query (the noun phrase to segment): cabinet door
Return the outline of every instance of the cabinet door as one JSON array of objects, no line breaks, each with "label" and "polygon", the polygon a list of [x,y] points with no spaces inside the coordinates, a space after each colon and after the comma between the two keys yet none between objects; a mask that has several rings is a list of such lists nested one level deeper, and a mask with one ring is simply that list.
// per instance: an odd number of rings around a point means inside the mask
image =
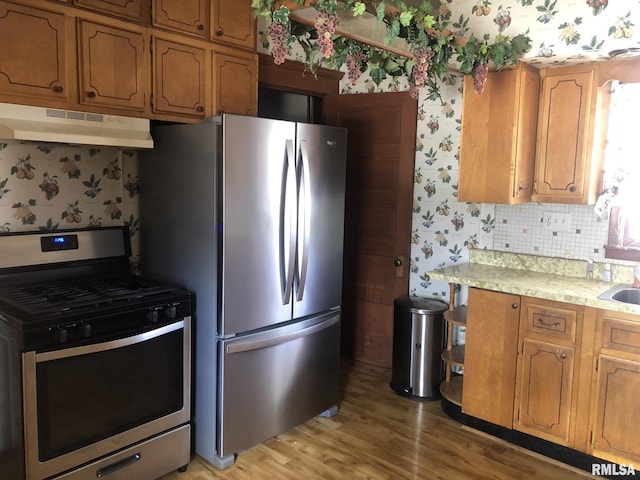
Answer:
[{"label": "cabinet door", "polygon": [[140,23],[147,24],[146,17],[146,0],[73,0],[74,5],[86,8],[100,12],[123,17],[127,19],[134,20]]},{"label": "cabinet door", "polygon": [[256,47],[256,23],[250,1],[226,0],[217,0],[211,3],[211,41],[222,42],[232,45],[243,47],[255,51]]},{"label": "cabinet door", "polygon": [[152,7],[152,21],[154,26],[162,27],[203,38],[208,38],[208,21],[207,16],[208,12],[207,8],[208,2],[205,0],[153,0]]},{"label": "cabinet door", "polygon": [[538,135],[535,201],[544,202],[573,203],[587,203],[585,198],[589,190],[587,183],[590,178],[589,174],[591,149],[589,143],[593,141],[592,133],[589,128],[592,120],[592,104],[594,92],[594,71],[547,74],[543,80]]},{"label": "cabinet door", "polygon": [[464,86],[458,198],[462,201],[470,201],[490,203],[520,203],[528,201],[532,193],[535,152],[535,140],[540,77],[536,69],[521,62],[519,68],[489,72],[485,90],[480,96],[473,90],[473,79],[466,75]]},{"label": "cabinet door", "polygon": [[79,20],[79,56],[80,60],[79,103],[86,105],[95,105],[143,112],[145,107],[146,67],[146,52],[143,33],[119,29]]},{"label": "cabinet door", "polygon": [[463,413],[500,425],[506,428],[512,428],[516,370],[517,346],[520,305],[520,296],[496,292],[470,288],[467,309],[465,356],[463,383],[462,406]]},{"label": "cabinet door", "polygon": [[0,95],[12,95],[51,100],[69,101],[73,93],[71,88],[68,62],[74,56],[69,53],[74,46],[68,43],[67,28],[69,19],[60,14],[4,2],[0,2]]},{"label": "cabinet door", "polygon": [[524,338],[518,380],[518,399],[516,403],[516,416],[514,428],[521,431],[558,443],[568,445],[569,441],[574,370],[574,348]]},{"label": "cabinet door", "polygon": [[206,78],[205,51],[197,47],[174,42],[155,37],[153,41],[153,66],[152,70],[153,80],[152,112],[162,114],[174,114],[199,118],[204,118],[206,114]]},{"label": "cabinet door", "polygon": [[257,55],[237,56],[214,52],[213,59],[214,113],[218,114],[226,112],[253,116],[257,116],[258,65]]},{"label": "cabinet door", "polygon": [[595,417],[592,444],[594,454],[619,463],[640,463],[640,430],[631,424],[633,417],[640,409],[640,362],[620,359],[600,355],[599,360],[598,375],[596,391]]}]

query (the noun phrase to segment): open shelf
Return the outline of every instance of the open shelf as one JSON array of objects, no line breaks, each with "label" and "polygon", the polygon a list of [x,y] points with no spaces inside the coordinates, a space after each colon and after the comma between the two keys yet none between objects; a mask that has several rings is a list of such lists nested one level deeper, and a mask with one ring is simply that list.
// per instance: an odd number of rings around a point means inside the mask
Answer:
[{"label": "open shelf", "polygon": [[449,323],[462,326],[466,326],[467,310],[467,306],[461,306],[452,311],[448,310],[444,312],[444,319]]},{"label": "open shelf", "polygon": [[451,349],[444,350],[441,355],[442,360],[449,365],[464,366],[464,359],[465,345],[452,346]]},{"label": "open shelf", "polygon": [[454,375],[449,381],[445,381],[440,384],[440,392],[444,398],[446,398],[450,402],[455,404],[461,406],[463,383],[463,375]]},{"label": "open shelf", "polygon": [[440,391],[443,397],[452,403],[461,406],[462,395],[463,375],[459,373],[459,368],[455,368],[456,372],[452,371],[455,367],[460,367],[464,368],[465,345],[453,345],[453,333],[455,325],[462,326],[466,326],[467,314],[467,306],[456,307],[454,303],[455,293],[458,286],[454,283],[450,283],[450,303],[449,310],[444,312],[443,317],[446,324],[446,348],[441,354],[441,358],[443,362],[445,371],[445,379],[440,385]]}]

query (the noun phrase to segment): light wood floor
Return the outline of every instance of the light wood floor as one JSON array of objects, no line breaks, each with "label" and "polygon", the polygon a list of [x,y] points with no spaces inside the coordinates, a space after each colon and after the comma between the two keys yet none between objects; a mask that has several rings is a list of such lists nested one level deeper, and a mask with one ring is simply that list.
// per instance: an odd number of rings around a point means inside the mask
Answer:
[{"label": "light wood floor", "polygon": [[239,454],[234,465],[221,471],[199,457],[193,460],[185,473],[172,473],[161,480],[203,480],[216,479],[239,480],[276,480],[280,479],[315,480],[444,479],[448,480],[517,479],[536,479],[555,480],[596,478],[587,473],[554,461],[463,426],[446,416],[441,410],[439,401],[431,402],[418,401],[400,397],[389,386],[391,370],[363,363],[342,361],[342,396],[339,413],[331,418],[315,418],[298,427]]}]

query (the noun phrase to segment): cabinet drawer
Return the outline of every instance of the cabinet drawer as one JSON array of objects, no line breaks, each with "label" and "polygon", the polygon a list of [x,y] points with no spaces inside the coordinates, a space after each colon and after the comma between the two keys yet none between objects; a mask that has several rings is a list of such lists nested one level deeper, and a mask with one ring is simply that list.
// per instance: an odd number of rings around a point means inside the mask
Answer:
[{"label": "cabinet drawer", "polygon": [[605,314],[602,325],[602,347],[611,349],[640,355],[640,324],[632,322],[625,321],[615,318],[610,317]]},{"label": "cabinet drawer", "polygon": [[535,333],[555,338],[561,338],[574,342],[576,337],[576,329],[578,316],[582,310],[580,307],[572,308],[573,306],[557,303],[559,302],[527,300],[523,302],[527,333]]}]

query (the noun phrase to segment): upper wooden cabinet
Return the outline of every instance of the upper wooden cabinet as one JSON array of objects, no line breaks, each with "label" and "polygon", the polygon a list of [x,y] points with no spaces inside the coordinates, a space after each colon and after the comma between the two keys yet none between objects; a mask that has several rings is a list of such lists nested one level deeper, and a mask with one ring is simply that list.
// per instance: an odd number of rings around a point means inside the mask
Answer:
[{"label": "upper wooden cabinet", "polygon": [[212,41],[221,42],[255,51],[256,47],[256,23],[250,1],[226,0],[216,0],[211,3],[211,28],[210,37]]},{"label": "upper wooden cabinet", "polygon": [[233,54],[229,51],[221,50],[214,50],[212,62],[213,68],[213,114],[216,115],[225,112],[253,116],[257,116],[258,110],[258,58],[256,54],[238,52]]},{"label": "upper wooden cabinet", "polygon": [[458,197],[460,201],[508,204],[526,202],[530,200],[533,189],[533,178],[535,154],[535,143],[540,81],[538,69],[521,62],[517,68],[489,72],[484,92],[480,94],[474,93],[472,76],[465,76],[463,100],[461,145],[459,169]]},{"label": "upper wooden cabinet", "polygon": [[465,357],[462,397],[462,412],[509,429],[513,427],[513,417],[517,351],[520,307],[520,296],[478,289],[470,287],[467,310]]},{"label": "upper wooden cabinet", "polygon": [[117,108],[144,112],[146,104],[146,88],[148,64],[144,30],[125,30],[79,20],[78,31],[80,64],[79,95],[79,104]]},{"label": "upper wooden cabinet", "polygon": [[206,54],[204,49],[191,45],[168,40],[155,36],[151,39],[153,44],[152,69],[152,113],[159,114],[187,116],[198,118],[202,118],[211,113],[207,108],[210,89],[209,75],[207,75]]},{"label": "upper wooden cabinet", "polygon": [[204,39],[208,39],[209,32],[208,25],[208,6],[210,2],[206,0],[152,0],[152,24],[157,27],[170,29],[179,32],[195,36]]},{"label": "upper wooden cabinet", "polygon": [[60,106],[58,102],[64,103],[72,100],[75,93],[75,82],[73,76],[74,63],[73,22],[66,15],[0,1],[0,98],[10,102],[40,104],[45,99],[53,106]]},{"label": "upper wooden cabinet", "polygon": [[608,116],[610,85],[598,87],[598,71],[593,65],[582,65],[541,70],[542,87],[538,126],[538,134],[536,160],[536,183],[532,200],[539,202],[575,204],[590,204],[595,202],[600,192]]},{"label": "upper wooden cabinet", "polygon": [[147,25],[148,7],[147,0],[73,0],[73,4],[79,7],[83,7],[89,9],[102,13],[113,15]]},{"label": "upper wooden cabinet", "polygon": [[[59,1],[23,0],[20,4],[0,0],[0,102],[4,102],[182,122],[197,122],[207,116],[223,112],[257,115],[258,59],[255,49],[255,24],[250,3],[242,2],[194,0],[70,0],[66,4]],[[210,21],[215,18],[226,33],[212,42],[210,36]],[[241,38],[252,38],[249,46],[227,45],[222,42],[232,43]]]}]

